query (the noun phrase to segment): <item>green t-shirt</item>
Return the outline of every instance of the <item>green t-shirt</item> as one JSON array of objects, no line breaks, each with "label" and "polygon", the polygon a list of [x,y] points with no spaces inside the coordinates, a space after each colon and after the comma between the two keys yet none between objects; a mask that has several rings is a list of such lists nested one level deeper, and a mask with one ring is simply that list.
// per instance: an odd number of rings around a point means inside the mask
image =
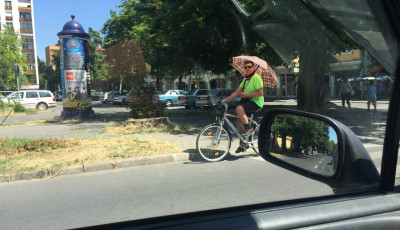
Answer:
[{"label": "green t-shirt", "polygon": [[[240,85],[240,88],[244,88],[244,90],[247,94],[251,94],[256,92],[258,89],[263,88],[263,81],[261,77],[257,74],[254,74],[251,78],[250,80],[243,79],[243,80]],[[264,101],[264,97],[262,95],[261,97],[253,98],[250,100],[253,101],[261,108],[263,108]]]}]

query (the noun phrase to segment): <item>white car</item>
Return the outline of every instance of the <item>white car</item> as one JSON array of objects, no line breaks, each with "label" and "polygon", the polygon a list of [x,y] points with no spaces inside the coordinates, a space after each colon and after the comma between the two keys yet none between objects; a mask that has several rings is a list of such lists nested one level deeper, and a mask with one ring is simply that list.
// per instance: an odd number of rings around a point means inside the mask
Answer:
[{"label": "white car", "polygon": [[[50,91],[46,90],[23,90],[19,91],[20,96],[19,97],[19,103],[26,108],[36,109],[41,110],[45,110],[49,107],[53,107],[57,106],[56,100],[54,96]],[[18,92],[16,91],[1,99],[6,103],[14,103],[18,102]]]}]

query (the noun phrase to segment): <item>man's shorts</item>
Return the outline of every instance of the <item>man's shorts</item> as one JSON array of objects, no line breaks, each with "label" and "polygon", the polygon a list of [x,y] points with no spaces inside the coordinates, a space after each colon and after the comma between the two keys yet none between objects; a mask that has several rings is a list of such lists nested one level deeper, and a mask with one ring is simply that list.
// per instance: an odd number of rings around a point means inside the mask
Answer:
[{"label": "man's shorts", "polygon": [[370,105],[372,103],[375,107],[376,105],[376,97],[369,97],[368,99],[368,103],[366,104]]},{"label": "man's shorts", "polygon": [[247,102],[246,102],[240,105],[244,108],[244,110],[247,116],[252,116],[250,115],[261,109],[255,102],[251,101]]}]

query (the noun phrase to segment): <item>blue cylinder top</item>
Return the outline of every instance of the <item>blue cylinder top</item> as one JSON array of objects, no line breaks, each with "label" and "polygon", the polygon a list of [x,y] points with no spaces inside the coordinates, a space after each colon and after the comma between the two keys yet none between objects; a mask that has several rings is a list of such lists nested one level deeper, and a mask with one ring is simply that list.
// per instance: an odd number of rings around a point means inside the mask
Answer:
[{"label": "blue cylinder top", "polygon": [[86,33],[80,23],[74,20],[75,16],[73,15],[71,15],[72,20],[68,22],[64,25],[63,30],[56,35],[59,36],[59,37],[65,35],[71,35],[74,37],[85,38],[83,39],[89,38],[89,34]]}]

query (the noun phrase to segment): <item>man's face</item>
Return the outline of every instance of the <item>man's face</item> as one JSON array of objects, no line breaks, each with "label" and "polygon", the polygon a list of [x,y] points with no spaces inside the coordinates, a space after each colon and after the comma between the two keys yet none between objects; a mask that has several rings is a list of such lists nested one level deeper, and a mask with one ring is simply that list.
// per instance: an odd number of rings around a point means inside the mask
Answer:
[{"label": "man's face", "polygon": [[254,65],[250,63],[248,63],[244,65],[244,67],[246,75],[251,74],[254,70]]}]

